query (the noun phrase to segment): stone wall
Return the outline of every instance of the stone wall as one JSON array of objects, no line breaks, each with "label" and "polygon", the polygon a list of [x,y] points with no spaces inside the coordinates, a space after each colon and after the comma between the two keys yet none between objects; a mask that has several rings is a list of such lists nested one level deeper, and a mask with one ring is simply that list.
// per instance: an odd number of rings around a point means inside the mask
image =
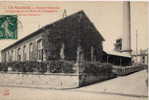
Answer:
[{"label": "stone wall", "polygon": [[111,73],[112,74],[104,74],[96,75],[89,73],[83,73],[79,75],[79,86],[82,86],[94,83],[99,82],[110,79],[116,77],[115,75]]},{"label": "stone wall", "polygon": [[70,74],[43,74],[39,75],[41,74],[24,74],[8,73],[0,73],[0,85],[5,86],[10,86],[29,87],[46,88],[58,89],[73,88],[79,87],[79,79],[78,75]]},{"label": "stone wall", "polygon": [[116,76],[110,75],[95,75],[87,73],[83,73],[79,75],[75,74],[66,74],[62,73],[52,74],[24,74],[8,73],[0,73],[0,85],[3,86],[8,86],[25,87],[32,87],[36,88],[57,89],[66,89],[75,88],[86,85],[98,82],[109,79],[114,77]]},{"label": "stone wall", "polygon": [[70,88],[76,88],[82,86],[109,79],[116,77],[114,73],[112,71],[112,66],[107,64],[98,64],[96,63],[92,64],[86,63],[88,64],[79,65],[75,64],[74,70],[78,70],[74,73],[47,73],[41,74],[38,72],[28,72],[24,73],[20,72],[13,72],[9,71],[5,73],[4,72],[0,72],[0,85],[14,86],[29,87],[47,88],[61,89]]}]

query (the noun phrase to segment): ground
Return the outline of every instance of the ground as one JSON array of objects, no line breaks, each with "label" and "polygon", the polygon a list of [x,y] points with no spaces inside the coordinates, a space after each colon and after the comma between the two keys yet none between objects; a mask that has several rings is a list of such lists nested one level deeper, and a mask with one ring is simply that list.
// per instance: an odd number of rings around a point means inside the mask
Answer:
[{"label": "ground", "polygon": [[147,86],[145,81],[147,78],[147,74],[146,70],[142,70],[144,71],[137,72],[130,75],[125,76],[116,78],[98,83],[90,85],[75,89],[60,90],[46,89],[29,88],[13,87],[0,87],[0,100],[112,100],[110,99],[117,100],[147,100]]}]

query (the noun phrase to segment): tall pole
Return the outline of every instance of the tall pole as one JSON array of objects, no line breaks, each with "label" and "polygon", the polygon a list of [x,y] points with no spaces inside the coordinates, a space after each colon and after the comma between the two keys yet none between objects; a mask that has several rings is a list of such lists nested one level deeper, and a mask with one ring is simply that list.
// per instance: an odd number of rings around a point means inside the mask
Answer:
[{"label": "tall pole", "polygon": [[137,57],[138,53],[138,31],[136,29],[136,62],[138,62],[138,55]]}]

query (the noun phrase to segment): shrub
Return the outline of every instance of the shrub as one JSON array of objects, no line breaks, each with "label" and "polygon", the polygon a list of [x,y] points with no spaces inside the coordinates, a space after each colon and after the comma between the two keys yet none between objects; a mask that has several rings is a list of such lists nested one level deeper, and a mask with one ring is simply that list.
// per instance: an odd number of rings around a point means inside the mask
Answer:
[{"label": "shrub", "polygon": [[1,63],[0,66],[0,71],[4,71],[6,72],[8,71],[8,67],[9,67],[13,70],[12,71],[16,72],[20,72],[24,73],[29,72],[35,72],[44,73],[48,71],[52,73],[70,73],[74,72],[73,67],[73,63],[72,63],[69,61],[62,61],[56,60],[54,61],[49,61],[43,62],[31,61],[17,62],[5,63]]},{"label": "shrub", "polygon": [[62,68],[64,73],[74,73],[76,71],[74,70],[73,69],[73,63],[71,62],[63,61],[62,64]]},{"label": "shrub", "polygon": [[49,61],[48,64],[48,69],[49,67],[48,71],[52,73],[58,73],[62,72],[62,66],[61,68],[62,63],[57,61]]},{"label": "shrub", "polygon": [[47,63],[41,62],[36,63],[38,64],[37,67],[38,72],[43,73],[47,72]]},{"label": "shrub", "polygon": [[49,67],[48,71],[52,73],[71,73],[75,72],[73,69],[73,63],[72,62],[63,60],[64,61],[49,61],[48,64],[48,69]]},{"label": "shrub", "polygon": [[112,73],[112,65],[111,64],[101,63],[86,63],[81,66],[84,67],[85,67],[84,73],[88,73],[96,75],[103,74],[108,74]]},{"label": "shrub", "polygon": [[26,61],[24,62],[17,62],[5,63],[1,63],[0,66],[0,71],[6,71],[4,72],[8,71],[8,67],[12,68],[12,71],[17,72],[23,72],[23,73],[36,71],[37,72],[43,73],[47,71],[46,67],[47,69],[47,67],[45,63],[41,62],[30,61]]},{"label": "shrub", "polygon": [[2,71],[7,72],[8,70],[8,64],[6,63],[0,63],[0,71]]}]

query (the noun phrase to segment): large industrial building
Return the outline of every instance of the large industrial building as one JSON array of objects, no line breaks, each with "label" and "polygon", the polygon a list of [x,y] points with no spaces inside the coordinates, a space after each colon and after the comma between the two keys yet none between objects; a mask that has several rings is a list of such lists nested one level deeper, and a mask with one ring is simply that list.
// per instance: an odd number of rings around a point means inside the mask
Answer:
[{"label": "large industrial building", "polygon": [[130,64],[131,59],[129,57],[118,55],[109,54],[103,51],[103,47],[102,42],[105,40],[97,30],[93,24],[88,18],[83,11],[74,14],[70,16],[68,16],[54,23],[45,26],[36,31],[11,45],[3,49],[1,53],[2,55],[2,62],[26,61],[43,61],[63,59],[71,61],[81,60],[88,61],[95,61],[111,63],[117,65],[126,65]]},{"label": "large industrial building", "polygon": [[70,16],[64,18],[54,23],[47,25],[46,26],[41,28],[35,32],[22,39],[11,45],[2,50],[2,62],[24,61],[45,61],[55,59],[59,59],[74,60],[74,62],[77,58],[77,55],[80,55],[81,59],[88,61],[93,60],[101,61],[103,52],[102,43],[104,40],[103,38],[90,21],[82,10],[79,12],[74,14]]}]

